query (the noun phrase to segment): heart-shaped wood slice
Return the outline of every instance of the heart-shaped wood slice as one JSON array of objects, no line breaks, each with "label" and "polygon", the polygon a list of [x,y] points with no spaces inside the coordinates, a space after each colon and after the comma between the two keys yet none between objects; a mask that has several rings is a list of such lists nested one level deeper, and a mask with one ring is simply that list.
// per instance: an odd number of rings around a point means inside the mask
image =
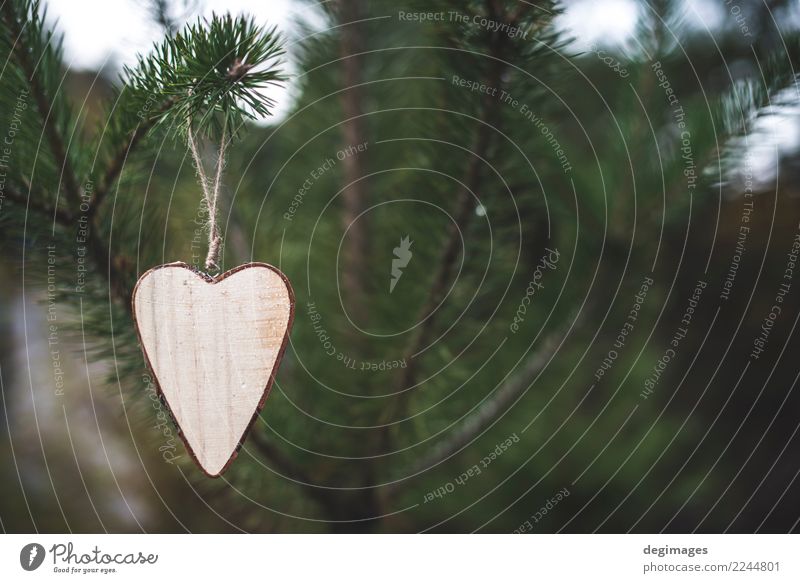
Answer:
[{"label": "heart-shaped wood slice", "polygon": [[132,300],[135,323],[146,360],[190,454],[207,476],[218,477],[228,468],[265,402],[287,343],[294,314],[294,295],[288,280],[278,269],[263,263],[248,263],[214,278],[195,271],[185,263],[172,263],[151,269],[140,278],[134,290]]}]

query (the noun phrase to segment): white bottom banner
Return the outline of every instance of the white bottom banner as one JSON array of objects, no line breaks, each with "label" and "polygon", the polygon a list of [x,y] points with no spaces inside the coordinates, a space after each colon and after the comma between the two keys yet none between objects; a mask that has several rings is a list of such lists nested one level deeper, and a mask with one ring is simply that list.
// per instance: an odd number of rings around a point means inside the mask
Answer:
[{"label": "white bottom banner", "polygon": [[257,576],[283,582],[399,582],[440,580],[461,582],[482,581],[698,581],[800,581],[798,539],[788,535],[342,535],[30,535],[0,536],[0,581],[86,580],[124,582],[158,581],[187,576],[205,581]]}]

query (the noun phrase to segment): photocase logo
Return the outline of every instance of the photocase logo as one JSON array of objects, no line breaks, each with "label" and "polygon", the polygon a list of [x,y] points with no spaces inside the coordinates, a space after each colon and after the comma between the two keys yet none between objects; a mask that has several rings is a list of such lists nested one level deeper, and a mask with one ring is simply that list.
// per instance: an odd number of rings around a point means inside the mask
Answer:
[{"label": "photocase logo", "polygon": [[410,249],[413,242],[409,240],[409,236],[400,239],[400,246],[393,248],[394,257],[392,260],[389,290],[391,294],[402,275],[402,271],[409,263],[413,255]]},{"label": "photocase logo", "polygon": [[23,547],[20,553],[20,563],[23,569],[27,571],[33,571],[40,567],[45,558],[45,550],[43,546],[37,543],[30,543]]}]

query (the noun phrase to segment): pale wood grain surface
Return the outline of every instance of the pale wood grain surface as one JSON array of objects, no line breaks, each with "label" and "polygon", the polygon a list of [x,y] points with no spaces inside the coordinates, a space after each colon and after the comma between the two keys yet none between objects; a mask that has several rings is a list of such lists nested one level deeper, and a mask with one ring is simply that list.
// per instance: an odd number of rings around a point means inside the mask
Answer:
[{"label": "pale wood grain surface", "polygon": [[133,306],[140,339],[147,359],[187,446],[202,469],[210,476],[217,476],[226,468],[264,399],[283,350],[293,314],[293,296],[289,285],[278,271],[264,264],[247,264],[209,282],[182,264],[171,264],[153,269],[142,276],[134,291]]}]

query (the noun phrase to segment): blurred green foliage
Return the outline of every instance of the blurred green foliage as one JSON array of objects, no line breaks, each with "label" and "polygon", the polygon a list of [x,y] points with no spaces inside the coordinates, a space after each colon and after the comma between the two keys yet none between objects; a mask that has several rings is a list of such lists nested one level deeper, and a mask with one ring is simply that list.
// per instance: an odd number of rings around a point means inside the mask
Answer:
[{"label": "blurred green foliage", "polygon": [[[537,531],[693,529],[741,462],[726,456],[725,438],[704,440],[722,400],[696,401],[712,373],[692,360],[715,316],[715,301],[732,246],[720,214],[722,195],[744,154],[734,137],[746,134],[775,93],[792,85],[798,51],[795,33],[744,40],[735,29],[714,38],[687,29],[681,2],[642,3],[640,25],[627,47],[601,45],[581,53],[558,22],[559,6],[494,0],[329,3],[323,31],[303,27],[286,45],[297,71],[290,81],[295,101],[286,117],[267,127],[248,125],[230,151],[224,208],[225,268],[250,260],[269,261],[290,277],[298,306],[290,345],[266,408],[224,481],[211,484],[187,463],[180,469],[226,520],[247,531],[372,530],[513,531],[564,487],[571,495],[534,525]],[[39,101],[30,100],[7,182],[21,197],[7,197],[2,213],[4,245],[23,245],[34,255],[55,241],[62,266],[74,265],[82,197],[90,190],[90,275],[81,294],[69,279],[60,282],[59,300],[82,308],[82,328],[96,357],[113,363],[109,394],[121,389],[125,406],[146,424],[152,414],[141,390],[142,362],[126,302],[136,276],[157,263],[179,260],[197,264],[204,255],[200,195],[185,146],[161,124],[204,109],[229,118],[237,131],[246,107],[263,114],[255,89],[280,78],[278,69],[226,79],[235,59],[272,62],[281,50],[271,31],[257,31],[251,21],[222,19],[189,27],[127,74],[96,128],[74,113],[59,85],[60,55],[27,1],[3,5],[3,57],[13,64],[2,76],[0,128],[9,125],[14,102],[29,83],[24,60],[45,55],[34,76],[53,111],[52,130],[65,143],[65,159],[38,142],[45,126]],[[671,339],[696,280],[711,282],[689,335],[654,396],[643,401],[640,388]],[[352,190],[348,167],[366,194],[356,221],[343,225],[343,201]],[[389,287],[395,250],[408,237],[413,255],[393,289]],[[38,206],[69,215],[53,229],[52,214],[26,212],[27,193]],[[721,531],[733,517],[722,509],[700,528]],[[627,319],[647,277],[654,279],[635,321]],[[544,256],[550,259],[528,304],[522,302]],[[194,54],[176,82],[176,51]],[[365,296],[348,297],[346,278],[357,279]],[[597,371],[615,345],[618,357],[601,377]],[[369,242],[353,262],[355,232]],[[491,453],[512,436],[518,439],[492,459]],[[67,168],[75,175],[79,190],[70,193]],[[737,510],[749,491],[731,493]],[[364,140],[348,144],[346,125]],[[158,97],[143,117],[138,115],[152,94]],[[399,15],[442,13],[440,20]],[[208,511],[195,499],[184,510]],[[769,14],[752,11],[751,18],[761,24]],[[462,446],[450,447],[457,435],[468,436]],[[208,68],[212,82],[194,82]],[[359,122],[344,113],[355,104]],[[745,531],[759,521],[745,518]]]}]

